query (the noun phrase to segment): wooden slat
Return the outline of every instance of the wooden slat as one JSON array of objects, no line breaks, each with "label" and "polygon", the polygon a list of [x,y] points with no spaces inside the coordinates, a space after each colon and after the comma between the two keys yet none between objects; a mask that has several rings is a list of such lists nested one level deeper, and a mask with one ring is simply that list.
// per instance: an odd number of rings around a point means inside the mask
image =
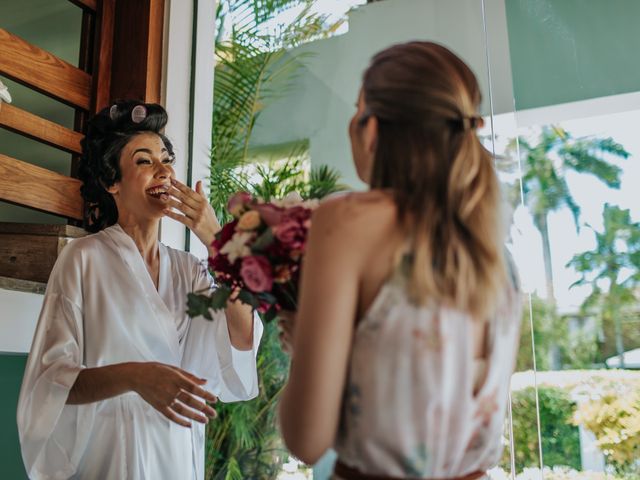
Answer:
[{"label": "wooden slat", "polygon": [[46,290],[46,283],[19,279],[0,276],[0,289],[31,293],[38,294],[44,294]]},{"label": "wooden slat", "polygon": [[21,235],[30,235],[47,236],[71,238],[78,238],[86,235],[87,233],[84,229],[66,224],[29,224],[14,222],[0,222],[0,235],[4,234]]},{"label": "wooden slat", "polygon": [[64,61],[48,52],[33,45],[12,34],[4,29],[0,28],[0,73],[16,81],[31,87],[43,93],[73,106],[88,110],[90,106],[91,82],[91,76],[85,72]]},{"label": "wooden slat", "polygon": [[97,8],[97,1],[95,0],[70,0],[70,2],[86,10],[90,11],[95,12]]},{"label": "wooden slat", "polygon": [[3,104],[0,110],[0,126],[28,137],[71,153],[81,153],[80,142],[84,135],[74,131],[18,108],[10,104]]},{"label": "wooden slat", "polygon": [[22,161],[0,154],[0,199],[55,214],[75,219],[82,219],[83,203],[80,193],[80,181]]}]

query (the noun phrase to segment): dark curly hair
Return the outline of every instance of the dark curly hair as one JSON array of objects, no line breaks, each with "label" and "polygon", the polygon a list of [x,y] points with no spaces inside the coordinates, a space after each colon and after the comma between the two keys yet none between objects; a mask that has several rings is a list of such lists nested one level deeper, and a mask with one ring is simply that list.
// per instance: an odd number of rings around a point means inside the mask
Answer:
[{"label": "dark curly hair", "polygon": [[[81,193],[85,203],[83,225],[88,232],[97,232],[116,223],[118,219],[118,212],[114,197],[106,190],[121,179],[120,156],[123,149],[132,138],[140,133],[151,132],[160,136],[170,156],[174,155],[172,143],[161,132],[168,120],[167,112],[161,105],[144,103],[136,101],[120,101],[102,110],[89,121],[86,135],[81,143],[82,154],[77,175],[82,182]],[[143,109],[133,110],[142,105]],[[137,116],[139,110],[143,115]]]}]

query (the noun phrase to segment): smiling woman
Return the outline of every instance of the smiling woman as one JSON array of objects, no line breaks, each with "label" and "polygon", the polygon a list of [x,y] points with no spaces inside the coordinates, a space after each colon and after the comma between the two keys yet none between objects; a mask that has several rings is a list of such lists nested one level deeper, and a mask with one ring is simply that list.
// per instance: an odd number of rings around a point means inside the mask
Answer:
[{"label": "smiling woman", "polygon": [[74,241],[64,249],[52,271],[26,369],[19,400],[17,420],[24,462],[30,478],[171,478],[202,479],[204,474],[204,426],[216,413],[206,402],[247,400],[258,394],[255,358],[262,327],[249,308],[230,303],[225,310],[214,314],[213,321],[186,316],[187,293],[212,288],[212,281],[198,259],[189,253],[169,248],[158,242],[159,220],[166,215],[189,227],[205,245],[209,245],[220,226],[199,184],[194,191],[174,179],[172,144],[161,132],[167,122],[167,112],[159,105],[121,102],[98,113],[90,122],[79,170],[86,207],[85,226],[96,234]]}]

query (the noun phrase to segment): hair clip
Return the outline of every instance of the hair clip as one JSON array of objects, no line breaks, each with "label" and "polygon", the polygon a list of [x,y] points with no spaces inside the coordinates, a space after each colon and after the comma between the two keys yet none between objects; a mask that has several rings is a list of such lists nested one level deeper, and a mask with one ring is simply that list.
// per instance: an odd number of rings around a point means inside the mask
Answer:
[{"label": "hair clip", "polygon": [[115,105],[112,105],[109,111],[109,115],[111,120],[113,121],[117,120],[116,119],[118,108],[117,104],[113,104]]},{"label": "hair clip", "polygon": [[134,123],[139,123],[143,121],[147,116],[147,110],[145,106],[143,105],[136,105],[138,106],[134,107],[131,113],[131,118]]},{"label": "hair clip", "polygon": [[458,120],[459,124],[463,131],[473,130],[484,127],[484,119],[479,116],[474,116],[472,117],[463,117]]}]

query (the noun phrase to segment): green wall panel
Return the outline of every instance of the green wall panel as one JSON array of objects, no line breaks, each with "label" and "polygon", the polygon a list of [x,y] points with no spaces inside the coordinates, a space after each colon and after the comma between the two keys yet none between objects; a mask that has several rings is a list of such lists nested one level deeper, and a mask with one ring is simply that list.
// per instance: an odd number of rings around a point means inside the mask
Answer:
[{"label": "green wall panel", "polygon": [[640,0],[505,0],[509,35],[510,53],[513,75],[514,93],[517,109],[527,109],[618,94],[640,91],[640,62],[638,56],[640,49],[640,29],[637,24],[640,17]]},{"label": "green wall panel", "polygon": [[16,411],[19,391],[27,358],[25,354],[0,354],[0,423],[1,427],[0,432],[0,478],[4,480],[20,480],[27,479],[21,456],[18,438],[16,419]]}]

